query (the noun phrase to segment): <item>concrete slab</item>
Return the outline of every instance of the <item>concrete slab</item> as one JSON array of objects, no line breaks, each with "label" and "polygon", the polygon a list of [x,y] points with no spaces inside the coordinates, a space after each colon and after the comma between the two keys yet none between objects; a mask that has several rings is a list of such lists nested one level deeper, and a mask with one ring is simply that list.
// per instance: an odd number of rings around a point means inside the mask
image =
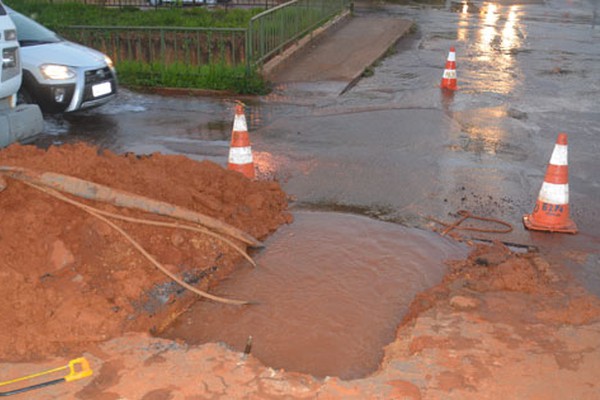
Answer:
[{"label": "concrete slab", "polygon": [[345,83],[345,87],[351,86],[362,74],[367,68],[384,55],[391,46],[410,30],[413,21],[391,17],[365,16],[353,16],[340,23],[319,36],[319,38],[289,57],[268,78],[275,84],[306,82],[339,81]]}]

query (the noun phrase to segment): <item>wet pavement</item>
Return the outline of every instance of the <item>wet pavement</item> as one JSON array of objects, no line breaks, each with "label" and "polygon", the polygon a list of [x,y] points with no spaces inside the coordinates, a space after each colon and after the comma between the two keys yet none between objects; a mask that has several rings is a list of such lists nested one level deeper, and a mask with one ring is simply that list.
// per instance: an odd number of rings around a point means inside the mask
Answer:
[{"label": "wet pavement", "polygon": [[[358,15],[392,15],[416,21],[418,32],[398,42],[395,52],[377,64],[373,76],[362,78],[353,88],[339,97],[336,83],[282,84],[265,98],[245,99],[255,161],[261,178],[277,179],[295,200],[294,208],[344,211],[429,230],[436,225],[426,217],[449,221],[456,220],[456,210],[465,209],[479,215],[497,218],[512,224],[515,231],[506,235],[477,234],[479,238],[534,245],[572,263],[574,273],[595,293],[600,296],[600,215],[596,204],[600,196],[600,177],[597,156],[600,145],[600,111],[597,98],[600,92],[600,55],[597,1],[451,2],[435,7],[419,5],[357,6]],[[36,141],[40,146],[84,140],[118,152],[185,154],[195,159],[209,159],[225,166],[233,116],[233,99],[170,97],[138,94],[123,90],[115,102],[84,114],[47,119],[45,135]],[[520,218],[533,209],[558,132],[569,134],[570,194],[571,215],[581,230],[576,236],[526,232]],[[450,46],[456,46],[459,91],[449,97],[442,94],[438,86]]]}]

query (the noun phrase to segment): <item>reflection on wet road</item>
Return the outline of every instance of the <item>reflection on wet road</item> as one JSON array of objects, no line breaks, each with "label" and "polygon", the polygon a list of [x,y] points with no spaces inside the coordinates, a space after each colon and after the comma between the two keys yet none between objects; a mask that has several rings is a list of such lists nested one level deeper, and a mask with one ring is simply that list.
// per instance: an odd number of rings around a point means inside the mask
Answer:
[{"label": "reflection on wet road", "polygon": [[[474,21],[469,17],[468,4],[464,3],[457,35],[459,41],[468,42],[470,33],[475,36],[468,50],[473,53],[472,59],[479,75],[472,78],[473,90],[480,91],[485,90],[505,94],[509,93],[515,89],[515,84],[519,83],[516,67],[516,60],[514,56],[520,50],[524,34],[521,30],[519,22],[519,6],[513,5],[504,8],[493,3],[485,3]],[[471,24],[474,28],[470,29]]]}]

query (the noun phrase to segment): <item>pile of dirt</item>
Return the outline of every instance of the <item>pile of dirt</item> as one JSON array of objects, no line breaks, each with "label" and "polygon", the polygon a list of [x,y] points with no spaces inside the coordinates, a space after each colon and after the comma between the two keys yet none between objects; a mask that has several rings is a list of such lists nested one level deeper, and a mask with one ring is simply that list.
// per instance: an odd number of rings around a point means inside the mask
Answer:
[{"label": "pile of dirt", "polygon": [[505,298],[504,303],[480,309],[480,313],[491,321],[496,321],[504,318],[504,322],[513,321],[541,324],[566,324],[581,325],[600,320],[600,300],[588,292],[577,283],[563,265],[551,263],[537,252],[515,253],[500,242],[496,242],[492,245],[476,245],[467,259],[449,262],[450,270],[440,285],[417,295],[403,321],[404,326],[427,310],[442,303],[460,309],[463,302],[467,303],[464,308],[480,308],[482,298],[492,295],[496,298]]},{"label": "pile of dirt", "polygon": [[[29,360],[77,352],[90,342],[102,342],[130,331],[158,330],[197,297],[174,283],[148,261],[117,231],[101,220],[75,207],[13,179],[4,177],[6,188],[0,184],[0,286],[3,300],[0,304],[0,360]],[[82,144],[54,147],[44,150],[31,146],[13,145],[0,151],[0,166],[18,166],[41,172],[61,173],[176,205],[223,221],[259,239],[263,239],[281,224],[291,222],[286,196],[277,182],[250,181],[237,172],[228,171],[209,161],[198,162],[185,157],[154,154],[148,156],[118,155]],[[206,289],[231,272],[235,266],[244,267],[241,255],[216,238],[200,233],[113,220],[171,272],[192,285]],[[107,204],[81,201],[96,208],[130,217],[141,217],[164,221],[165,218]],[[237,245],[246,249],[240,241]]]},{"label": "pile of dirt", "polygon": [[[398,330],[396,341],[388,346],[381,373],[388,378],[397,377],[398,390],[406,388],[418,389],[416,396],[406,398],[452,399],[538,398],[551,399],[576,398],[597,398],[596,376],[600,363],[600,299],[586,291],[574,278],[564,265],[537,252],[515,253],[497,241],[492,246],[476,245],[467,259],[450,262],[450,270],[441,284],[418,295],[411,305],[410,311]],[[401,374],[409,369],[410,374]]]}]

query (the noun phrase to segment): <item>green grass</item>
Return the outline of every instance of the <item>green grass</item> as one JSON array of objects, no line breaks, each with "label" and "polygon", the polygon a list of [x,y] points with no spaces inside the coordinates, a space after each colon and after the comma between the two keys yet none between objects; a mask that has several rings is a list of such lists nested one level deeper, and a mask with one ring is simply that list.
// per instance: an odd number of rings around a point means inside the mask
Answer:
[{"label": "green grass", "polygon": [[268,93],[269,89],[267,84],[261,76],[255,72],[247,72],[244,66],[234,67],[222,65],[191,66],[182,64],[163,65],[159,63],[146,64],[135,61],[122,61],[118,66],[119,81],[126,86],[139,87],[159,87],[192,88],[215,90],[232,91],[239,94],[255,94],[259,95]]},{"label": "green grass", "polygon": [[15,10],[37,21],[52,30],[58,30],[62,27],[72,25],[109,26],[162,26],[187,27],[247,28],[250,18],[264,10],[259,8],[249,9],[229,9],[200,7],[186,8],[179,7],[142,10],[134,7],[120,8],[107,8],[75,2],[49,3],[41,1],[21,0],[7,0],[3,2]]}]

